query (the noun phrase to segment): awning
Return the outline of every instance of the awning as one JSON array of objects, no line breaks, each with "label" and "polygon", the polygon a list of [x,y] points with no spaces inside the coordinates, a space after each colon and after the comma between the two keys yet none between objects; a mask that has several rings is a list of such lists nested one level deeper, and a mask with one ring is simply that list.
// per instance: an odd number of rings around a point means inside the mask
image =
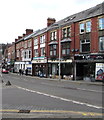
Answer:
[{"label": "awning", "polygon": [[51,42],[47,45],[55,45],[59,43],[55,41],[54,41]]},{"label": "awning", "polygon": [[65,38],[67,39],[64,39],[60,42],[62,43],[66,42],[70,42],[73,41],[69,38]]}]

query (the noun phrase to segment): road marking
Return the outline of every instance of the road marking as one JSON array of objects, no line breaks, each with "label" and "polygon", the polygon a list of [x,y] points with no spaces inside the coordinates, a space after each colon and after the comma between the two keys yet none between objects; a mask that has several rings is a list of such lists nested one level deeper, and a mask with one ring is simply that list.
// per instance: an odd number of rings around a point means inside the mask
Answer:
[{"label": "road marking", "polygon": [[53,95],[52,95],[45,93],[37,91],[32,90],[18,86],[14,85],[18,88],[29,92],[35,93],[46,96],[53,98],[59,99],[65,101],[70,102],[81,105],[85,105],[85,106],[94,108],[99,109],[104,109],[103,107],[89,104],[87,103],[85,103],[78,101],[73,100],[60,97]]},{"label": "road marking", "polygon": [[[92,92],[103,93],[104,93],[104,91],[93,90],[89,89],[79,88],[75,88],[75,90],[79,90]],[[43,83],[40,84],[42,84],[55,87],[55,85],[48,83],[41,82]],[[69,88],[64,86],[58,85],[57,85],[57,87],[67,88]],[[74,87],[72,87],[72,90],[74,90]]]},{"label": "road marking", "polygon": [[[76,111],[62,110],[30,110],[30,113],[56,113],[67,114],[71,113],[72,114],[77,114],[85,116],[104,116],[104,114],[100,113],[88,112],[82,112]],[[9,113],[13,113],[11,112],[16,113],[20,114],[19,113],[19,110],[13,109],[2,109],[4,110],[0,110],[0,112],[6,113],[4,112]],[[26,114],[27,114],[27,113],[26,112]]]}]

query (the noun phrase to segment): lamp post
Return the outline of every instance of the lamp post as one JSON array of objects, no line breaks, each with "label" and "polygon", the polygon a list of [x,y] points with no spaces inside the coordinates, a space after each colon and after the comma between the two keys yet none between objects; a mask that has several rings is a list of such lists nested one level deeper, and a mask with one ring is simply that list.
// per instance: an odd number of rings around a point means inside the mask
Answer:
[{"label": "lamp post", "polygon": [[61,25],[59,24],[54,24],[54,26],[58,27],[59,31],[58,33],[59,33],[58,39],[59,41],[59,63],[58,67],[59,71],[59,82],[61,79],[61,74],[60,76],[61,72],[61,69],[60,71],[61,65],[61,37],[60,30],[61,32],[60,28],[61,30]]},{"label": "lamp post", "polygon": [[60,40],[61,40],[60,36],[61,38],[60,29],[60,25],[59,27],[59,82],[61,79],[61,74],[60,76],[61,70],[60,71],[61,66],[61,41]]}]

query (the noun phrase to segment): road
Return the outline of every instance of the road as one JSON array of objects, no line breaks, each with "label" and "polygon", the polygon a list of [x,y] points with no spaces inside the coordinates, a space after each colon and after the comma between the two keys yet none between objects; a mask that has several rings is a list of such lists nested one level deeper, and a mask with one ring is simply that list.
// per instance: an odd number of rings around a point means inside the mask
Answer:
[{"label": "road", "polygon": [[[50,118],[59,117],[66,118],[64,117],[73,118],[90,118],[88,117],[97,118],[102,118],[102,108],[103,110],[102,103],[102,95],[104,92],[102,89],[102,86],[83,84],[74,83],[67,81],[61,81],[48,79],[42,78],[37,78],[30,76],[22,76],[15,74],[3,74],[2,79],[4,83],[2,83],[2,108],[1,112],[3,112],[2,117],[5,118],[14,117],[12,118],[18,117],[23,118],[21,117],[40,118]],[[10,86],[6,86],[6,84],[9,80],[11,84]]]}]

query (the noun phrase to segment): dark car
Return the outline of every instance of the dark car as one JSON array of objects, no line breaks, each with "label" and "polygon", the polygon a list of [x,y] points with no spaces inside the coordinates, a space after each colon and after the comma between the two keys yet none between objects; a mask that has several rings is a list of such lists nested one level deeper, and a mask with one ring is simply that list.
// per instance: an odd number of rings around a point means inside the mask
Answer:
[{"label": "dark car", "polygon": [[3,68],[2,71],[2,73],[8,74],[9,72],[7,69]]}]

